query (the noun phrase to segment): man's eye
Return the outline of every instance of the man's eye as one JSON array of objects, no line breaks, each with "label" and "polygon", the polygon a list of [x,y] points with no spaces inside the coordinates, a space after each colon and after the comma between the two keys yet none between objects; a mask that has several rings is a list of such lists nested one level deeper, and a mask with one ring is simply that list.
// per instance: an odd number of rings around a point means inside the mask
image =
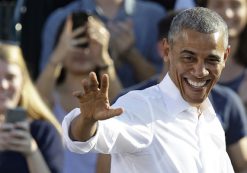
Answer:
[{"label": "man's eye", "polygon": [[218,64],[220,61],[220,59],[212,58],[211,58],[207,60],[209,63],[214,64]]},{"label": "man's eye", "polygon": [[186,56],[182,57],[183,61],[188,62],[192,62],[194,59],[194,57],[190,56]]}]

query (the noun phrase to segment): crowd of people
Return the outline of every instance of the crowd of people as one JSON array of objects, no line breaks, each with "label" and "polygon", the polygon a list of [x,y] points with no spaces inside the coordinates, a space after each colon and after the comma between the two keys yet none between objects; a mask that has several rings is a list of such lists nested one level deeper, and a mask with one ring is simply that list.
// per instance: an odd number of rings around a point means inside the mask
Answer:
[{"label": "crowd of people", "polygon": [[[111,173],[190,173],[247,173],[247,95],[245,91],[247,87],[247,0],[172,0],[168,1],[148,0],[67,0],[42,4],[42,12],[37,10],[28,0],[23,1],[15,0],[16,7],[11,18],[5,19],[22,25],[23,29],[18,40],[13,40],[0,38],[0,173],[7,173]],[[33,35],[27,35],[32,21],[38,28],[39,32]],[[30,12],[39,14],[35,20],[27,16]],[[10,109],[15,113],[16,118],[10,121]],[[19,118],[22,112],[26,115],[24,119]]]}]

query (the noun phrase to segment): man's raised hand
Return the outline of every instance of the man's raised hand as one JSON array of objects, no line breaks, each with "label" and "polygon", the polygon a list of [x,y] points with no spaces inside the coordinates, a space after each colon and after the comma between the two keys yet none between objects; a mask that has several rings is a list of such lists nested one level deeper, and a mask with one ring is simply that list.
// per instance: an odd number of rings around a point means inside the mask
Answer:
[{"label": "man's raised hand", "polygon": [[101,84],[99,89],[99,83],[97,79],[96,74],[92,71],[89,75],[88,79],[84,79],[82,82],[83,92],[79,91],[73,93],[79,99],[80,103],[81,116],[87,121],[91,122],[95,122],[99,120],[103,120],[111,118],[119,115],[123,112],[123,108],[111,109],[110,106],[108,95],[109,85],[109,79],[107,74],[104,74],[101,79]]},{"label": "man's raised hand", "polygon": [[101,79],[101,85],[99,89],[99,84],[95,72],[90,72],[88,79],[83,80],[82,83],[83,91],[78,91],[74,92],[74,96],[78,98],[80,102],[80,106],[81,114],[72,120],[69,132],[69,134],[72,140],[85,141],[89,139],[96,133],[97,127],[97,120],[103,120],[108,119],[118,115],[122,114],[123,110],[122,108],[112,109],[110,107],[108,96],[109,82],[108,75],[104,74]]}]

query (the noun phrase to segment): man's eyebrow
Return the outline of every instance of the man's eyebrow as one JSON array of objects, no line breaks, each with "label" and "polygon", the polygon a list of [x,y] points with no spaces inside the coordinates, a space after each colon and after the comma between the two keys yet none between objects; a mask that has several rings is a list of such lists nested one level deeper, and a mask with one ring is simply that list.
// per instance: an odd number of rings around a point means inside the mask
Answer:
[{"label": "man's eyebrow", "polygon": [[183,50],[180,52],[181,54],[185,53],[193,55],[194,55],[196,54],[192,51],[188,50]]}]

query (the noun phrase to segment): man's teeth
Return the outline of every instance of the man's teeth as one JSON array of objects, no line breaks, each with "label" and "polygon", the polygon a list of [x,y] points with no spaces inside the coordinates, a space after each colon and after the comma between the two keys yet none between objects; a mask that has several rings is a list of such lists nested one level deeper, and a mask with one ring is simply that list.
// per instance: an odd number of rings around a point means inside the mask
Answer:
[{"label": "man's teeth", "polygon": [[200,82],[196,82],[188,79],[188,81],[187,79],[188,83],[194,87],[203,87],[206,83],[206,81]]}]

